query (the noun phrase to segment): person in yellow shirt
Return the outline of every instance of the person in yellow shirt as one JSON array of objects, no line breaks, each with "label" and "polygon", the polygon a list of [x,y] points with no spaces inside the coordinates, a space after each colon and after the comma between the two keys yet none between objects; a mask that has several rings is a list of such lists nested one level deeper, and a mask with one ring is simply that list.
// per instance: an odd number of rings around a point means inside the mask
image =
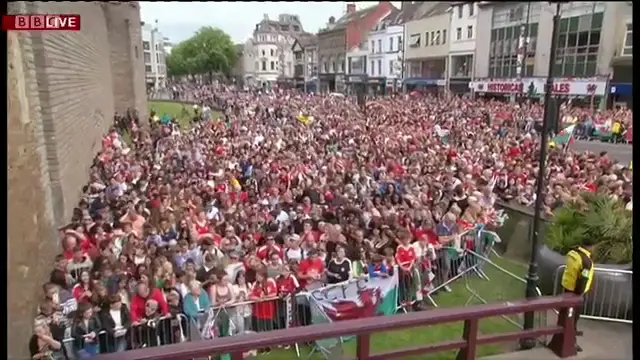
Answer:
[{"label": "person in yellow shirt", "polygon": [[[583,297],[592,287],[594,275],[594,264],[592,258],[592,251],[596,241],[592,239],[580,246],[575,247],[566,254],[566,267],[562,277],[562,286],[565,293],[572,293]],[[578,308],[574,309],[575,318],[574,325],[576,329],[576,335],[581,336],[582,332],[577,330],[578,321],[582,310],[582,305]],[[581,352],[582,348],[577,344],[577,352]]]}]

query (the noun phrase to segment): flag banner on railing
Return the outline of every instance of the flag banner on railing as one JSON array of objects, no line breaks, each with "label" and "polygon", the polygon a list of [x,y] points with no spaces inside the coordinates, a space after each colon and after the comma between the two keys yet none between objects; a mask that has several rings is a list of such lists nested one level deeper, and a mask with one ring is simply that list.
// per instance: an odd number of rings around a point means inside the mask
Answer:
[{"label": "flag banner on railing", "polygon": [[396,310],[398,293],[398,281],[397,270],[392,276],[384,277],[366,278],[328,286],[312,291],[310,295],[323,310],[332,321],[352,319],[360,318],[379,314],[386,315],[394,314]]}]

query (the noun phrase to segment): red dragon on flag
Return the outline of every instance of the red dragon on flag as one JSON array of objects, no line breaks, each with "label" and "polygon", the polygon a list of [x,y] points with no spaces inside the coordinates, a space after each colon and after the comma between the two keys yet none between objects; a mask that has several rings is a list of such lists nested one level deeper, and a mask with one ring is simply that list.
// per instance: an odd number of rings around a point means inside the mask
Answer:
[{"label": "red dragon on flag", "polygon": [[333,308],[327,305],[324,305],[325,312],[332,321],[338,321],[354,319],[373,316],[376,314],[377,305],[379,304],[382,298],[382,293],[380,288],[376,287],[374,288],[363,288],[358,290],[357,301],[353,301],[356,299],[337,299],[330,301],[330,304]]}]

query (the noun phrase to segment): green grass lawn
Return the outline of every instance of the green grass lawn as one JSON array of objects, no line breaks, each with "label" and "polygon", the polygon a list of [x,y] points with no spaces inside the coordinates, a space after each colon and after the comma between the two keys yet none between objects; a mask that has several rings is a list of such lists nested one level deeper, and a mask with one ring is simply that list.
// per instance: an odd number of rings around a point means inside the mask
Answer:
[{"label": "green grass lawn", "polygon": [[[490,280],[483,279],[472,273],[458,280],[451,287],[453,291],[449,293],[443,292],[437,294],[433,297],[439,308],[458,307],[487,303],[506,303],[524,298],[525,290],[524,276],[527,270],[524,265],[494,256],[491,261],[496,265],[487,262],[482,268]],[[373,354],[399,349],[434,344],[439,342],[460,339],[463,331],[463,322],[400,330],[374,334],[371,340],[371,350]],[[480,325],[480,332],[485,335],[511,332],[517,330],[517,326],[502,317],[482,319]],[[478,357],[491,355],[513,350],[515,344],[493,344],[479,347],[477,353]],[[279,360],[292,360],[297,358],[293,348],[289,350],[275,350],[267,356],[259,356],[260,359]],[[416,359],[448,360],[454,359],[457,351],[450,351],[433,354],[410,357],[406,359]],[[343,344],[343,352],[346,358],[355,359],[356,341],[352,340]],[[301,346],[301,358],[307,358],[310,351],[309,347]],[[521,315],[510,319],[518,324],[522,323]],[[316,353],[309,359],[323,359],[320,354]],[[499,269],[496,264],[513,275]],[[430,306],[426,311],[430,311],[434,308]]]},{"label": "green grass lawn", "polygon": [[[170,116],[174,116],[178,119],[181,129],[188,129],[190,126],[190,121],[194,115],[193,105],[173,102],[163,101],[148,101],[148,105],[149,111],[155,110],[157,116],[161,118],[164,114],[168,114]],[[213,111],[212,118],[215,119],[219,116],[219,112]]]}]

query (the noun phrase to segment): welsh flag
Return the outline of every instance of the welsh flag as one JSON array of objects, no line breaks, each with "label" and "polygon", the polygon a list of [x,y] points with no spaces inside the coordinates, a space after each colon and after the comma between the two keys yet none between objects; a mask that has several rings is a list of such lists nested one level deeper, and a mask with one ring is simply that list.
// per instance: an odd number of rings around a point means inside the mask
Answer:
[{"label": "welsh flag", "polygon": [[332,285],[313,291],[312,296],[317,304],[331,321],[338,321],[378,315],[391,315],[396,312],[398,293],[398,272],[394,270],[394,275],[385,278],[379,277],[362,280],[356,280],[342,284]]},{"label": "welsh flag", "polygon": [[550,145],[557,145],[566,144],[570,145],[573,141],[573,133],[575,128],[575,124],[572,124],[564,129],[552,139]]}]

